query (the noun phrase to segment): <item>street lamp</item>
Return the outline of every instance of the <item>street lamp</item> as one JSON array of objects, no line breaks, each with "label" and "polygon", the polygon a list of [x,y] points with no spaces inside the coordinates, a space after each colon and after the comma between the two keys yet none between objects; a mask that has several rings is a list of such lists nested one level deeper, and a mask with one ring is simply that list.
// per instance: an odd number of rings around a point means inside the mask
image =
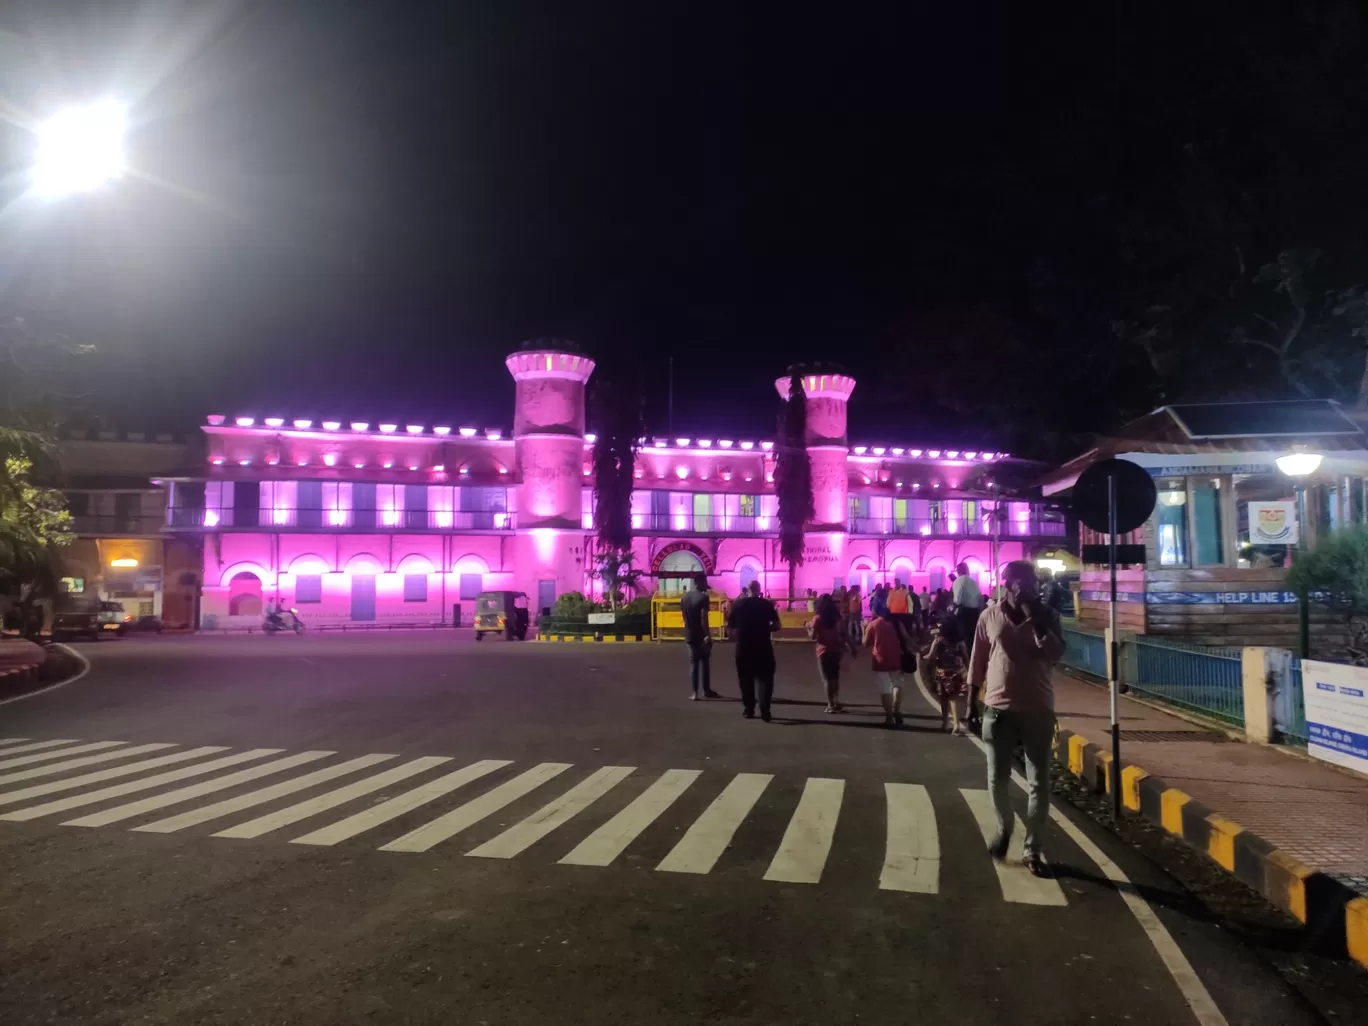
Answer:
[{"label": "street lamp", "polygon": [[126,108],[112,99],[103,99],[93,103],[61,109],[38,127],[35,160],[31,170],[33,191],[42,198],[55,199],[96,188],[120,175],[124,169],[124,140],[126,129]]},{"label": "street lamp", "polygon": [[[1307,525],[1305,487],[1304,480],[1318,469],[1324,457],[1320,454],[1298,451],[1278,457],[1275,462],[1283,473],[1294,480],[1298,530],[1297,551],[1304,551]],[[1298,597],[1300,655],[1305,660],[1310,654],[1309,635],[1309,596],[1303,592]]]},{"label": "street lamp", "polygon": [[1298,478],[1307,476],[1315,472],[1319,467],[1323,459],[1321,454],[1301,452],[1295,452],[1278,457],[1275,462],[1281,471],[1289,477]]}]

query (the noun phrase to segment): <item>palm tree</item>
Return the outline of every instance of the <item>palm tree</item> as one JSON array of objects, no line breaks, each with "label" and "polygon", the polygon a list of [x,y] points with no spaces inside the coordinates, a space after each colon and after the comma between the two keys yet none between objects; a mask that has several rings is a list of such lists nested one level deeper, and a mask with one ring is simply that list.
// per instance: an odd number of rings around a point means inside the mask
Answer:
[{"label": "palm tree", "polygon": [[796,368],[791,370],[789,394],[785,407],[777,443],[774,477],[777,499],[781,557],[789,564],[789,596],[791,600],[796,590],[796,571],[803,561],[804,535],[805,525],[815,517],[810,458],[806,446],[806,399],[801,377]]},{"label": "palm tree", "polygon": [[638,593],[645,571],[634,566],[635,553],[630,550],[601,549],[595,557],[595,565],[590,575],[603,582],[603,590],[611,611],[616,612],[620,603],[629,591],[634,596]]},{"label": "palm tree", "polygon": [[593,575],[604,581],[611,608],[616,610],[616,597],[620,586],[636,591],[644,572],[633,567],[631,506],[635,458],[644,425],[642,395],[638,378],[620,368],[596,376],[591,394],[591,419],[597,431],[592,453],[594,489],[594,521],[597,531],[598,551]]}]

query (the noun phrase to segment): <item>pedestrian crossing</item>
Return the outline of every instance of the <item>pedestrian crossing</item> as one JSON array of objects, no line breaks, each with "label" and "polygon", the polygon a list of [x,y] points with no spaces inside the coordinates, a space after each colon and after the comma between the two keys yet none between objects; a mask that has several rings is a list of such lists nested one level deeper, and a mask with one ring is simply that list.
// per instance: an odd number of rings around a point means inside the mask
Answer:
[{"label": "pedestrian crossing", "polygon": [[[387,853],[443,852],[491,861],[539,857],[560,866],[599,867],[642,865],[645,851],[656,873],[706,876],[725,866],[734,873],[738,848],[763,852],[763,881],[815,887],[831,877],[832,852],[859,836],[862,856],[874,824],[852,825],[848,781],[826,777],[806,778],[794,804],[791,784],[764,773],[709,774],[697,769],[644,770],[624,765],[589,767],[550,761],[528,765],[493,758],[460,765],[448,755],[407,758],[388,752],[345,757],[332,750],[234,749],[227,746],[4,738],[0,740],[0,824],[49,819],[68,827],[101,828],[119,826],[143,834],[175,834],[207,827],[205,835],[226,841],[261,839],[322,848],[353,842]],[[986,790],[931,792],[921,783],[889,782],[882,784],[882,865],[870,863],[869,884],[884,892],[936,896],[942,888],[942,827],[985,840],[954,860],[956,871],[976,867],[988,887],[994,878],[1005,902],[1044,906],[1067,906],[1068,898],[1057,880],[1032,877],[1019,863],[1024,829],[1018,819],[1006,863],[993,863],[985,847],[995,828],[992,802]],[[764,844],[758,832],[773,828],[786,815],[779,837]]]}]

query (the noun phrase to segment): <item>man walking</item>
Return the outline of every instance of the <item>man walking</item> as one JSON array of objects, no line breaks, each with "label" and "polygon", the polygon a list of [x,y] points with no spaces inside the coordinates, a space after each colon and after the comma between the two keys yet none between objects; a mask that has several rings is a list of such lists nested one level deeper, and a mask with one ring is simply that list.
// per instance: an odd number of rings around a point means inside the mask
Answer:
[{"label": "man walking", "polygon": [[1003,598],[985,611],[978,621],[972,652],[969,685],[971,695],[980,691],[984,706],[982,735],[988,749],[987,763],[988,781],[996,815],[997,833],[988,850],[999,862],[1006,857],[1014,821],[1009,791],[1012,755],[1018,743],[1024,747],[1028,798],[1023,864],[1036,876],[1048,876],[1048,867],[1041,852],[1041,834],[1048,816],[1050,787],[1050,762],[1055,722],[1051,673],[1064,649],[1059,615],[1039,600],[1036,572],[1030,561],[1013,561],[1006,566],[1003,577]]},{"label": "man walking", "polygon": [[771,634],[781,627],[777,609],[772,601],[761,597],[759,582],[751,582],[750,595],[733,606],[727,622],[736,642],[736,667],[743,705],[743,716],[753,718],[758,699],[761,718],[768,723],[771,719],[771,704],[776,666]]},{"label": "man walking", "polygon": [[701,697],[718,697],[710,686],[710,663],[712,640],[709,628],[710,598],[708,593],[706,576],[700,574],[695,577],[692,589],[681,596],[681,610],[684,624],[685,638],[690,658],[691,700],[696,701]]},{"label": "man walking", "polygon": [[983,604],[983,596],[978,582],[970,575],[967,563],[962,562],[956,566],[957,575],[954,579],[951,593],[954,615],[958,621],[961,637],[969,639],[974,637],[976,626]]}]

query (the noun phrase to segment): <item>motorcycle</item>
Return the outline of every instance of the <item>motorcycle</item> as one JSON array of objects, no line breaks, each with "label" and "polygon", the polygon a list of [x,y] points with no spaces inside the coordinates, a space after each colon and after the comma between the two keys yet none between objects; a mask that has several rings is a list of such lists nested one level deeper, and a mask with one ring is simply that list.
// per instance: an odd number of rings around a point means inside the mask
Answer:
[{"label": "motorcycle", "polygon": [[304,633],[305,627],[303,623],[299,618],[294,608],[287,610],[273,611],[267,614],[263,622],[263,631],[267,634],[272,634],[284,632]]}]

